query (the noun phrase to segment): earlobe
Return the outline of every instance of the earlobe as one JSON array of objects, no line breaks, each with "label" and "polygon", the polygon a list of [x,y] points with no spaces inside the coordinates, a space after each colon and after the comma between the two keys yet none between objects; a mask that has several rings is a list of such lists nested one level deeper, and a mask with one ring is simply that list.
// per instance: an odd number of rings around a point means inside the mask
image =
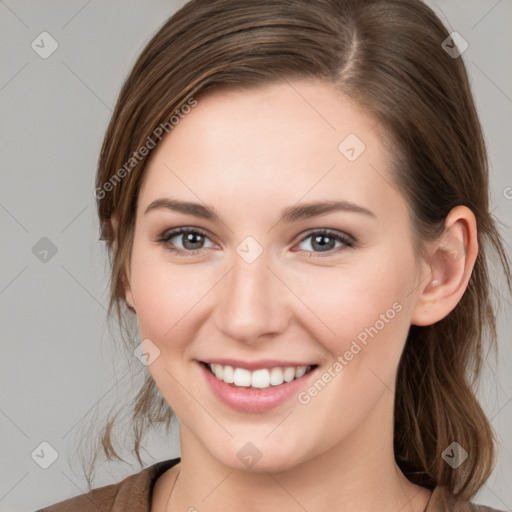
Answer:
[{"label": "earlobe", "polygon": [[464,206],[458,206],[451,210],[445,221],[445,230],[438,240],[432,243],[430,250],[429,271],[428,278],[424,277],[419,289],[411,320],[412,325],[424,326],[431,325],[447,316],[457,305],[466,289],[477,257],[478,249],[476,219],[470,209]]},{"label": "earlobe", "polygon": [[128,307],[132,312],[136,313],[135,303],[131,287],[130,280],[130,273],[129,264],[125,264],[123,271],[123,278],[125,301]]},{"label": "earlobe", "polygon": [[128,306],[134,312],[136,312],[135,306],[134,304],[133,295],[130,288],[128,284],[125,287],[125,299]]},{"label": "earlobe", "polygon": [[[125,301],[129,309],[135,313],[136,311],[132,292],[130,286],[129,269],[125,267],[123,273],[122,280],[124,284],[124,295]],[[112,246],[112,250],[116,253],[118,248],[118,233],[119,221],[116,215],[114,213],[110,219],[114,235]]]}]

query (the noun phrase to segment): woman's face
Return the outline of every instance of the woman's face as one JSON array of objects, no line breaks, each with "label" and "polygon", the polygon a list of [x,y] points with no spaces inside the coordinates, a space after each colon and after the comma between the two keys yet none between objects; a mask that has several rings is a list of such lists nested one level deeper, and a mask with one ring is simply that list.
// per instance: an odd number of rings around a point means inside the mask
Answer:
[{"label": "woman's face", "polygon": [[[219,91],[205,95],[154,150],[139,195],[127,300],[135,309],[150,371],[160,391],[181,422],[182,451],[198,450],[214,461],[230,467],[256,471],[286,469],[323,454],[350,447],[355,452],[363,441],[379,446],[391,440],[395,374],[415,309],[421,268],[414,257],[412,229],[405,200],[393,186],[390,159],[377,135],[376,123],[335,91],[331,84],[320,81],[297,81],[241,91]],[[212,375],[203,363],[221,364],[223,375],[227,383]],[[302,366],[315,368],[301,377],[293,371],[275,369]],[[310,205],[340,202],[338,209]],[[193,203],[194,208],[172,208],[179,202]],[[170,233],[184,227],[193,234]],[[298,376],[295,380],[278,385],[280,380]]]}]

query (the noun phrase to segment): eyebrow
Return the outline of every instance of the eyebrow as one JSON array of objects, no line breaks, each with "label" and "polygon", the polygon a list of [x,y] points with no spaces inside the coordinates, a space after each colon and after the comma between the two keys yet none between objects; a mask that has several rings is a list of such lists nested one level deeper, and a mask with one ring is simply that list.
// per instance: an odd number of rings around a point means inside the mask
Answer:
[{"label": "eyebrow", "polygon": [[[281,222],[290,223],[318,216],[337,211],[342,211],[360,213],[376,218],[376,214],[364,207],[348,201],[340,200],[342,201],[321,201],[305,203],[285,208],[280,219]],[[197,203],[189,202],[168,198],[160,198],[153,201],[146,209],[144,214],[157,209],[164,209],[194,216],[208,220],[221,222],[220,216],[213,207]]]}]

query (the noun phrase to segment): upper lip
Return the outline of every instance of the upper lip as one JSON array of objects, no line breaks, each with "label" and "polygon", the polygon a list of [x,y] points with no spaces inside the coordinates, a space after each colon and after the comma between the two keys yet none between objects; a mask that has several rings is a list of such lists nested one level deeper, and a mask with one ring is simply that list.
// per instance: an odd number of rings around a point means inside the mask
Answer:
[{"label": "upper lip", "polygon": [[200,361],[207,364],[219,364],[225,366],[231,366],[237,368],[243,368],[249,370],[255,370],[265,368],[284,367],[317,366],[313,363],[287,360],[263,359],[255,361],[245,361],[233,359],[219,358],[212,358],[214,359],[202,360]]}]

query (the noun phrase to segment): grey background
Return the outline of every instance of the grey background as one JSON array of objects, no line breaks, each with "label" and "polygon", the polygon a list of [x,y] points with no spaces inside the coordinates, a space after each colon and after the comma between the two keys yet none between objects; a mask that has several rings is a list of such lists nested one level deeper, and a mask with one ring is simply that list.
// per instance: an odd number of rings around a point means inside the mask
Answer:
[{"label": "grey background", "polygon": [[[1,423],[0,511],[32,511],[83,492],[87,486],[78,466],[69,463],[69,456],[76,452],[77,432],[85,425],[98,401],[106,408],[124,396],[131,377],[113,368],[110,335],[106,328],[107,280],[105,253],[98,237],[93,190],[95,167],[101,141],[123,80],[139,52],[157,28],[184,2],[157,0],[149,1],[45,1],[0,0],[1,69],[0,74],[2,181],[0,196],[2,262],[0,278],[1,336]],[[489,148],[491,167],[492,208],[495,216],[510,227],[512,214],[512,178],[509,165],[512,160],[512,78],[510,59],[512,52],[512,0],[429,1],[449,29],[459,32],[470,45],[464,54]],[[495,472],[474,500],[504,510],[512,511],[512,360],[510,296],[499,287],[506,300],[499,321],[500,355],[496,364],[490,359],[479,395],[502,443]],[[180,455],[176,429],[170,439],[155,434],[148,440],[145,464]],[[137,465],[102,464],[95,486],[116,482],[139,469]],[[42,59],[30,45],[42,31],[48,31],[60,46],[48,59]],[[45,441],[58,452],[58,457],[48,469],[42,469],[30,455]],[[31,250],[43,236],[51,240],[58,252],[43,263]],[[511,229],[503,229],[510,256]],[[121,392],[114,386],[119,380]]]}]

